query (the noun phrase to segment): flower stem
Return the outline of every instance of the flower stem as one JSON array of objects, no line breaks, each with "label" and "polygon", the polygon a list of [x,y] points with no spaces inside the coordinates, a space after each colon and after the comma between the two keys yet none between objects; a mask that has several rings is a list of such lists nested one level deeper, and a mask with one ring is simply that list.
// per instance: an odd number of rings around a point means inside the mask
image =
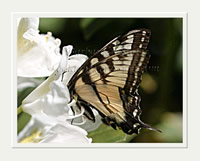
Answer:
[{"label": "flower stem", "polygon": [[17,115],[18,115],[23,112],[22,106],[21,106],[17,108]]}]

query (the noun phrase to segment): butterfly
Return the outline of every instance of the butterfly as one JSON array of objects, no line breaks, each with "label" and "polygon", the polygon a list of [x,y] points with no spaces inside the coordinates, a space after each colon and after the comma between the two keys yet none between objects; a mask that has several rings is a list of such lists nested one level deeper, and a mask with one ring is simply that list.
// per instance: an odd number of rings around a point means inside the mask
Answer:
[{"label": "butterfly", "polygon": [[84,115],[90,120],[95,121],[95,117],[92,108],[96,109],[102,118],[102,121],[107,125],[111,126],[115,129],[119,128],[120,129],[127,134],[131,134],[135,133],[138,134],[141,128],[146,128],[151,130],[160,131],[157,129],[153,128],[149,125],[144,123],[139,119],[142,112],[140,108],[140,103],[141,99],[138,93],[138,87],[141,82],[143,73],[149,61],[150,55],[147,50],[147,46],[149,42],[151,33],[150,29],[135,29],[137,30],[132,30],[125,34],[115,38],[99,50],[82,65],[73,76],[67,85],[69,89],[71,97],[77,101],[77,106],[85,109]]}]

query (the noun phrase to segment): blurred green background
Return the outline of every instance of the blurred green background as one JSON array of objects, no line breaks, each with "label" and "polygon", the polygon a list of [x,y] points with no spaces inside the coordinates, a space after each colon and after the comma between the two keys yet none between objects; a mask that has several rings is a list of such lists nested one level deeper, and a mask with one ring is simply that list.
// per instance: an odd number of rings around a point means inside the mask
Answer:
[{"label": "blurred green background", "polygon": [[[182,96],[183,92],[182,83],[183,80],[182,75],[182,18],[40,18],[40,28],[39,26],[40,33],[52,32],[54,37],[59,38],[62,42],[61,47],[68,45],[73,45],[74,48],[73,53],[77,53],[86,54],[89,58],[95,52],[115,37],[119,35],[127,32],[133,29],[142,28],[146,28],[150,29],[152,33],[148,49],[151,54],[150,62],[144,75],[139,91],[142,98],[141,105],[142,112],[141,120],[151,125],[156,128],[160,129],[162,133],[151,131],[145,129],[141,130],[138,136],[133,135],[129,136],[118,130],[114,130],[110,127],[106,126],[102,124],[98,129],[89,133],[89,137],[93,137],[93,142],[142,142],[149,143],[153,142],[170,143],[178,143],[182,142]],[[24,96],[17,99],[23,99]]]}]

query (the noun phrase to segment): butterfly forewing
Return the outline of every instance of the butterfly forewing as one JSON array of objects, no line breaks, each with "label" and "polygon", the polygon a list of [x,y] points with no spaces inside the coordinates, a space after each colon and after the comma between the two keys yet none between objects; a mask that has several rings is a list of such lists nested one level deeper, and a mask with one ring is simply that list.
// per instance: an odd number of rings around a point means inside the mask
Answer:
[{"label": "butterfly forewing", "polygon": [[[76,72],[70,81],[68,85],[70,87],[72,87],[74,83],[81,75],[81,73],[83,73],[90,69],[90,68],[96,64],[101,63],[99,62],[104,61],[111,56],[116,54],[128,51],[141,49],[145,51],[149,42],[151,32],[147,29],[139,29],[137,30],[133,30],[128,32],[127,34],[119,36],[115,38],[107,44],[101,49],[99,50],[83,64],[81,68]],[[107,62],[109,66],[113,67],[112,61],[108,62]]]},{"label": "butterfly forewing", "polygon": [[122,129],[127,134],[137,133],[141,127],[152,129],[150,126],[145,124],[140,120],[141,110],[139,106],[140,101],[140,97],[138,93],[137,94],[137,89],[141,81],[142,75],[148,63],[149,59],[149,55],[146,49],[149,41],[150,35],[150,31],[147,29],[141,29],[137,30],[133,30],[124,35],[119,36],[111,41],[100,50],[87,60],[84,64],[75,74],[72,78],[68,85],[71,95],[77,97],[78,102],[78,106],[83,106],[88,112],[86,115],[88,118],[94,121],[95,119],[93,114],[92,116],[90,107],[95,108],[99,113],[102,117],[103,122],[110,125],[114,128],[118,127]]}]

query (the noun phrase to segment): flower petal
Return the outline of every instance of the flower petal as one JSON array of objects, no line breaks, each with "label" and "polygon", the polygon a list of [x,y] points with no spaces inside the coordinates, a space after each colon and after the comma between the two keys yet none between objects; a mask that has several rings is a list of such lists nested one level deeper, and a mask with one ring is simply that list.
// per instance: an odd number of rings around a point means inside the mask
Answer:
[{"label": "flower petal", "polygon": [[23,111],[31,115],[38,114],[40,113],[42,117],[42,115],[48,115],[49,117],[53,117],[59,121],[63,122],[67,122],[66,121],[67,116],[72,114],[71,110],[67,105],[70,99],[69,92],[67,86],[62,83],[62,82],[58,80],[50,83],[50,88],[48,93],[43,93],[42,95],[43,90],[41,90],[45,87],[42,87],[38,90],[35,91],[24,100],[21,107],[23,108]]},{"label": "flower petal", "polygon": [[27,77],[45,77],[51,75],[57,68],[60,61],[61,56],[59,47],[61,43],[60,39],[55,39],[50,32],[45,35],[46,34],[39,34],[38,27],[39,23],[39,19],[29,18],[22,18],[20,21],[18,28],[18,33],[17,50],[18,54],[17,63],[17,72],[18,76]]},{"label": "flower petal", "polygon": [[78,54],[74,55],[73,55],[69,57],[67,69],[64,75],[63,82],[65,82],[67,84],[72,77],[75,73],[88,58],[86,55]]},{"label": "flower petal", "polygon": [[[58,68],[50,76],[50,77],[41,84],[30,94],[23,101],[21,106],[24,112],[25,112],[33,116],[28,124],[19,134],[19,140],[24,140],[21,142],[31,141],[40,143],[44,142],[53,143],[91,143],[92,140],[86,137],[87,133],[86,131],[77,126],[71,125],[71,120],[78,117],[82,117],[84,110],[78,115],[74,115],[71,109],[68,104],[70,100],[70,95],[66,83],[73,75],[78,68],[86,61],[87,57],[81,54],[68,57],[71,53],[73,46],[67,46],[63,49],[63,53]],[[31,40],[37,41],[34,36],[30,35],[25,35]],[[60,81],[64,71],[65,73],[66,71],[65,78],[66,81]],[[72,70],[69,73],[68,70]],[[70,64],[69,66],[68,61]]]},{"label": "flower petal", "polygon": [[43,82],[34,90],[23,100],[22,105],[25,104],[33,103],[35,101],[42,98],[43,97],[50,91],[50,85],[52,82],[52,81],[56,80],[56,70],[54,73]]},{"label": "flower petal", "polygon": [[65,143],[69,144],[80,143],[91,143],[93,139],[85,137],[87,136],[87,132],[79,127],[68,124],[65,126],[60,124],[56,124],[55,126],[51,128],[47,135],[46,139],[44,139],[40,142],[43,143]]},{"label": "flower petal", "polygon": [[[35,29],[33,30],[38,31],[39,23],[39,18],[21,18],[18,25],[17,35],[17,39],[18,55],[24,54],[23,53],[23,51],[27,51],[29,48],[29,46],[25,45],[28,43],[26,39],[25,40],[23,36],[24,34],[24,33],[28,31],[30,29]],[[30,46],[34,46],[35,44],[33,43],[29,43]]]},{"label": "flower petal", "polygon": [[62,78],[62,76],[61,76],[67,69],[68,65],[68,61],[69,55],[70,55],[73,48],[73,46],[69,45],[64,47],[63,48],[61,60],[58,67],[57,71],[57,75],[56,77],[58,80],[59,76],[61,80]]},{"label": "flower petal", "polygon": [[24,129],[19,133],[18,138],[18,142],[25,143],[31,143],[29,142],[36,143],[63,143],[67,144],[74,143],[91,143],[92,139],[87,138],[87,132],[84,130],[76,126],[70,125],[69,123],[65,123],[65,125],[58,123],[53,119],[52,118],[47,116],[45,117],[40,117],[42,116],[35,114],[37,115],[33,115],[31,119]]}]

